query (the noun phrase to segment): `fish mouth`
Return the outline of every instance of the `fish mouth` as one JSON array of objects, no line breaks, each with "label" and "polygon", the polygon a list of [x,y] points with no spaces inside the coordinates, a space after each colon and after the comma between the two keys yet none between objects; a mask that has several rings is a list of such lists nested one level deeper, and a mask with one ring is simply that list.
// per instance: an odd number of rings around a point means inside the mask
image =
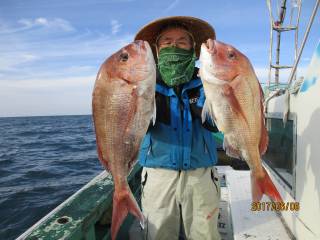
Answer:
[{"label": "fish mouth", "polygon": [[146,59],[149,66],[148,70],[149,72],[156,71],[156,68],[155,59],[153,55],[153,52],[151,48],[149,43],[146,41],[144,41],[144,46],[146,50],[147,54],[147,58]]},{"label": "fish mouth", "polygon": [[150,51],[152,52],[151,48],[148,42],[147,41],[143,41],[145,48],[148,49],[147,51],[151,50]]},{"label": "fish mouth", "polygon": [[136,44],[138,48],[142,48],[143,50],[147,49],[145,47],[145,41],[141,40],[136,40],[135,39],[134,44]]},{"label": "fish mouth", "polygon": [[147,52],[148,61],[150,61],[154,63],[154,58],[152,50],[149,43],[146,41],[144,41],[144,45],[145,49]]},{"label": "fish mouth", "polygon": [[155,71],[155,62],[151,47],[150,46],[148,42],[143,40],[136,40],[132,43],[134,43],[136,50],[141,57],[141,55],[140,54],[144,55],[143,59],[139,58],[146,64],[146,67],[139,67],[138,68],[139,64],[135,64],[134,63],[133,68],[135,72],[144,73],[148,73],[154,71]]},{"label": "fish mouth", "polygon": [[148,42],[143,40],[136,40],[135,39],[134,44],[137,46],[135,47],[141,51],[152,52],[151,48]]},{"label": "fish mouth", "polygon": [[208,39],[204,44],[205,47],[208,52],[213,55],[217,53],[216,45],[215,44],[215,40],[211,39]]}]

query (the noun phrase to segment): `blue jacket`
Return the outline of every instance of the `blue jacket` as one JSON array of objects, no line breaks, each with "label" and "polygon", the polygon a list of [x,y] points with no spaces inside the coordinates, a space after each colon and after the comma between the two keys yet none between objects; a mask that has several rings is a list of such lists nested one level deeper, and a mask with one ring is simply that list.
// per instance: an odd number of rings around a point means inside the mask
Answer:
[{"label": "blue jacket", "polygon": [[210,131],[214,130],[212,123],[206,122],[202,125],[201,117],[201,113],[205,98],[202,83],[199,78],[196,78],[183,85],[181,92],[181,98],[178,97],[173,88],[170,88],[161,82],[157,82],[156,89],[156,100],[157,114],[156,123],[154,126],[151,124],[141,144],[139,155],[139,162],[142,166],[149,167],[157,167],[178,170],[186,170],[212,166],[217,163],[217,157],[216,144]]}]

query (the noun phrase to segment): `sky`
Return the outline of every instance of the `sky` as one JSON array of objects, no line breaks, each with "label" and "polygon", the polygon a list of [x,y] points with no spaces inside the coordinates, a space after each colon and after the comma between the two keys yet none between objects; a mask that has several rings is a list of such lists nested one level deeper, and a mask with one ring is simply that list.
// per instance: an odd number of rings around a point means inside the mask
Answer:
[{"label": "sky", "polygon": [[[0,117],[19,116],[35,116],[91,114],[91,97],[96,76],[100,66],[105,59],[133,40],[135,34],[141,27],[149,22],[162,17],[180,15],[198,17],[208,22],[214,27],[218,40],[232,45],[245,54],[250,60],[260,81],[267,82],[269,59],[270,25],[268,8],[265,0],[245,0],[241,1],[233,0],[197,0],[163,0],[159,1],[151,0],[38,0],[0,0]],[[298,74],[303,74],[311,59],[314,50],[319,42],[320,32],[319,12],[312,28],[299,65]],[[283,34],[280,60],[282,64],[292,65],[294,53],[293,46],[293,32]],[[302,4],[299,38],[300,43],[316,0],[304,0]],[[287,81],[289,70],[281,74],[281,81]],[[277,18],[277,1],[272,1],[274,10],[274,17]],[[292,7],[288,4],[287,16],[289,16]]]}]

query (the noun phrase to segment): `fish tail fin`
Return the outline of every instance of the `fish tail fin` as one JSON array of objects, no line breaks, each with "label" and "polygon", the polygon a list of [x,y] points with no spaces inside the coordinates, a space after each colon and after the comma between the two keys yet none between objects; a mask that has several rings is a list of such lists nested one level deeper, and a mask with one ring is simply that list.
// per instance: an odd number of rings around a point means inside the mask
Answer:
[{"label": "fish tail fin", "polygon": [[273,200],[273,201],[278,202],[283,201],[277,189],[273,183],[271,179],[266,170],[263,167],[264,177],[260,178],[255,177],[252,173],[251,175],[252,195],[253,202],[254,201],[260,201],[262,197],[263,194],[265,194]]},{"label": "fish tail fin", "polygon": [[144,224],[144,218],[142,213],[139,207],[130,190],[126,189],[124,190],[119,191],[121,192],[114,192],[113,200],[113,204],[112,221],[111,232],[112,240],[115,240],[118,232],[122,223],[130,211],[130,213],[131,213],[139,219],[140,219],[140,223],[143,228]]}]

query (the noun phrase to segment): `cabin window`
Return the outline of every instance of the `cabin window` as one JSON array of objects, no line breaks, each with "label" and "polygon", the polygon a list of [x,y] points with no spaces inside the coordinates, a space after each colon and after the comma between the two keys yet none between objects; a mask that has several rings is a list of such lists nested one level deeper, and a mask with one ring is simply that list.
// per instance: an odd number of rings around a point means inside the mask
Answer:
[{"label": "cabin window", "polygon": [[264,162],[273,170],[280,179],[280,182],[294,197],[295,170],[296,140],[296,119],[292,114],[289,118],[285,126],[284,126],[282,118],[282,113],[274,113],[272,114],[268,114],[266,118],[266,123],[269,136],[269,142],[267,151],[263,157]]}]

